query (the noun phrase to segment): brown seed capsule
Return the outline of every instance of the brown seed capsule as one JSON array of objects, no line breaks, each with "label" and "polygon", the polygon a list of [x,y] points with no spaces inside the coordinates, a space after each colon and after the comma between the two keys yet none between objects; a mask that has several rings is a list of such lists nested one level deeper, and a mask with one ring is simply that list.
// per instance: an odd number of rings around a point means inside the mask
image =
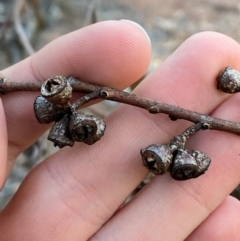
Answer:
[{"label": "brown seed capsule", "polygon": [[63,108],[60,107],[51,103],[41,96],[38,96],[35,100],[34,105],[34,109],[35,115],[39,123],[43,124],[47,124],[53,122],[53,121],[57,121],[62,118],[65,113]]},{"label": "brown seed capsule", "polygon": [[172,157],[173,157],[170,146],[164,145],[152,144],[154,145],[151,145],[146,148],[141,149],[141,152],[143,164],[149,171],[156,175],[161,175],[167,172],[172,162]]},{"label": "brown seed capsule", "polygon": [[191,154],[196,160],[198,164],[198,176],[199,176],[205,173],[205,170],[206,172],[211,162],[211,160],[205,153],[195,150],[193,150],[188,152],[191,153]]},{"label": "brown seed capsule", "polygon": [[54,124],[52,128],[51,128],[48,136],[48,140],[52,141],[54,144],[54,146],[59,146],[57,147],[62,148],[65,146],[71,146],[71,148],[74,144],[74,140],[71,137],[68,126],[69,124],[69,116],[66,114],[63,118]]},{"label": "brown seed capsule", "polygon": [[176,154],[173,160],[173,162],[171,168],[170,173],[173,179],[178,180],[185,180],[193,178],[198,175],[198,167],[197,162],[194,157],[189,154],[186,150],[180,149],[176,151]]},{"label": "brown seed capsule", "polygon": [[240,72],[237,71],[229,67],[228,66],[225,70],[220,73],[217,79],[218,83],[217,84],[217,88],[222,91],[226,93],[235,93],[240,91]]},{"label": "brown seed capsule", "polygon": [[181,181],[186,180],[193,178],[195,178],[203,174],[207,169],[210,163],[210,159],[203,153],[198,151],[193,151],[180,149],[179,148],[174,155],[172,164],[170,168],[170,175],[171,175],[173,179]]},{"label": "brown seed capsule", "polygon": [[64,76],[55,76],[51,78],[50,78],[43,83],[41,88],[41,92],[42,96],[52,103],[57,105],[66,106],[69,102],[72,96],[72,88],[67,80]]},{"label": "brown seed capsule", "polygon": [[104,134],[104,133],[106,126],[104,122],[100,119],[90,114],[82,113],[78,111],[75,111],[72,115],[70,119],[69,125],[69,129],[72,137],[75,141],[82,142],[87,143],[85,144],[91,145],[93,144],[101,138]]}]

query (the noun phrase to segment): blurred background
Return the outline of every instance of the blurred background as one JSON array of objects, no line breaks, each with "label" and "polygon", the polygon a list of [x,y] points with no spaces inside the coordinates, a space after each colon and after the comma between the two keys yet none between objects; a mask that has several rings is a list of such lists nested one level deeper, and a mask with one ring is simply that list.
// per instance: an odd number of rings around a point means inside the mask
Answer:
[{"label": "blurred background", "polygon": [[[3,69],[22,60],[35,52],[51,41],[62,35],[86,26],[100,21],[113,19],[117,20],[124,19],[129,19],[137,22],[145,28],[151,38],[153,56],[149,72],[158,66],[165,59],[185,40],[193,34],[203,31],[217,31],[225,34],[240,42],[240,0],[186,0],[184,1],[172,0],[165,1],[159,0],[69,0],[0,0],[0,69]],[[26,151],[18,157],[14,168],[4,188],[0,193],[0,210],[7,204],[18,188],[20,184],[29,171],[46,157],[57,150],[50,143],[46,141],[46,134]],[[102,117],[106,116],[117,105],[109,102],[104,102],[90,107],[87,111]],[[240,189],[238,186],[231,195],[240,198]],[[133,194],[137,192],[151,178],[149,177],[142,182]]]}]

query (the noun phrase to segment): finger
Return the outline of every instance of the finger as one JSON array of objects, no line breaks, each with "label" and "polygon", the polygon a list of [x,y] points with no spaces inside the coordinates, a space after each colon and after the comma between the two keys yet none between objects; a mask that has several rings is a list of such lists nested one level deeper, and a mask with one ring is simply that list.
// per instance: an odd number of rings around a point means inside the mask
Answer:
[{"label": "finger", "polygon": [[[143,147],[155,142],[165,142],[187,125],[182,121],[171,123],[167,117],[162,115],[150,116],[147,112],[123,106],[107,118],[107,127],[106,134],[102,140],[93,147],[86,147],[82,145],[77,145],[71,149],[66,148],[51,157],[34,170],[22,186],[15,198],[3,212],[0,221],[2,230],[6,230],[7,226],[18,227],[23,236],[36,237],[39,227],[44,231],[44,238],[48,236],[57,228],[66,230],[65,234],[54,235],[55,240],[65,240],[71,236],[73,240],[86,240],[108,220],[119,207],[130,192],[134,189],[147,173],[140,163],[139,150]],[[215,90],[214,85],[216,74],[226,65],[236,66],[240,59],[238,44],[226,37],[213,33],[205,33],[193,37],[185,43],[159,68],[140,85],[136,93],[167,102],[177,102],[181,106],[207,113],[216,108],[228,96]],[[162,197],[165,190],[167,198],[171,190],[166,187],[176,189],[177,183],[172,181],[167,182],[162,181],[158,186]],[[120,229],[116,228],[114,236],[117,240],[126,235],[124,227],[118,222]],[[187,95],[180,95],[181,99],[176,97],[182,90],[188,86],[188,91],[195,98],[193,103]],[[111,224],[107,224],[99,235],[99,241],[103,234],[111,234],[110,230]],[[45,223],[40,222],[44,216],[52,215]],[[201,67],[203,58],[208,69]],[[21,219],[21,226],[20,230],[17,221]],[[188,70],[195,68],[195,74]],[[167,199],[169,204],[173,203],[172,199]],[[10,210],[16,210],[13,214]],[[28,226],[27,231],[23,228]],[[129,223],[125,218],[125,223]]]},{"label": "finger", "polygon": [[[91,240],[108,240],[104,238],[107,236],[114,240],[158,240],[163,238],[167,240],[183,240],[199,225],[207,218],[214,209],[216,209],[240,181],[239,171],[240,167],[239,158],[239,147],[240,143],[239,136],[228,133],[224,133],[215,131],[198,133],[190,140],[189,149],[197,149],[206,152],[212,159],[212,163],[207,173],[203,176],[196,179],[185,182],[179,182],[172,180],[169,176],[157,177],[148,185],[130,203],[114,216],[96,236]],[[240,116],[238,109],[238,104],[240,100],[240,95],[234,95],[223,103],[214,111],[213,116],[226,119],[227,118],[233,121],[239,120]],[[125,225],[128,223],[132,225]]]},{"label": "finger", "polygon": [[[177,182],[173,180],[168,176],[162,177],[155,177],[153,181],[128,205],[111,220],[99,233],[96,237],[96,240],[100,240],[112,231],[117,229],[111,237],[115,240],[130,240],[131,237],[134,240],[159,240],[162,236],[167,240],[183,240],[199,225],[204,221],[213,210],[215,210],[228,195],[237,185],[240,181],[239,168],[240,170],[239,155],[239,149],[240,141],[239,136],[233,134],[215,131],[197,133],[188,143],[187,148],[204,151],[211,157],[212,163],[207,173],[203,176],[196,179],[185,182]],[[239,107],[240,95],[237,94],[232,96],[219,105],[211,115],[219,118],[226,119],[236,122],[240,119]],[[130,226],[125,226],[126,221],[135,225]],[[136,232],[136,230],[144,230],[141,232]]]},{"label": "finger", "polygon": [[[117,21],[107,21],[92,25],[61,37],[49,44],[34,55],[2,72],[5,77],[11,79],[18,81],[43,81],[54,75],[63,75],[65,76],[74,75],[82,80],[103,85],[112,86],[121,89],[126,87],[141,77],[145,72],[148,67],[151,55],[150,44],[144,32],[129,22]],[[39,125],[34,115],[32,106],[37,93],[15,93],[2,97],[8,125],[9,147],[10,159],[12,160],[24,149],[34,142],[46,129],[49,126],[43,125]]]},{"label": "finger", "polygon": [[[155,179],[152,183],[145,188],[143,192],[121,211],[117,213],[111,221],[104,226],[93,240],[103,240],[108,236],[115,240],[159,240],[159,237],[163,237],[167,240],[182,240],[206,218],[209,214],[226,196],[235,187],[239,181],[236,176],[229,178],[233,183],[227,183],[222,189],[222,183],[221,179],[226,168],[211,175],[210,180],[218,177],[218,182],[209,188],[209,179],[204,179],[210,176],[209,172],[203,177],[199,179],[181,183],[171,180],[168,176]],[[218,48],[209,51],[209,45],[211,45],[211,38],[209,34],[204,34],[194,39],[188,45],[201,42],[205,47],[205,51],[201,48],[196,52],[192,50],[194,54],[193,58],[179,59],[179,64],[175,63],[171,65],[171,58],[167,60],[166,69],[164,67],[150,76],[148,81],[144,87],[148,84],[153,86],[154,80],[150,78],[154,76],[156,80],[161,75],[170,82],[170,91],[164,89],[162,98],[168,99],[173,102],[190,109],[205,113],[214,109],[213,104],[216,108],[217,102],[220,103],[230,97],[221,93],[214,89],[215,76],[226,64],[222,58],[217,58],[218,54],[225,52],[227,61],[236,66],[236,57],[227,46],[230,56],[225,51],[216,53]],[[176,131],[175,123],[170,124],[168,120],[161,118],[161,126],[164,126],[164,130],[159,131],[154,124],[152,128],[158,130],[153,134],[149,131],[142,133],[150,139],[149,144],[160,141],[165,144],[167,139],[173,138],[173,132]],[[224,164],[224,158],[228,158],[226,151],[222,145],[215,148],[209,144],[208,138],[202,139],[198,137],[199,142],[204,143],[206,148],[196,148],[205,151],[208,145],[207,154],[211,148],[217,151],[221,149],[221,159]],[[218,117],[236,121],[239,116],[237,109],[229,109],[229,113],[220,116],[216,114]],[[190,59],[195,68],[194,76],[185,69],[180,66]],[[239,145],[237,136],[221,133],[227,142],[229,141],[228,135],[233,136],[232,141],[236,146]],[[210,66],[208,72],[202,68],[198,61],[202,62],[203,56],[206,57],[206,66]],[[188,99],[188,95],[182,95],[183,89],[187,82],[188,92],[192,97]],[[181,57],[181,49],[186,53],[191,53],[184,44],[178,51]],[[160,82],[153,87],[153,94],[157,92],[158,85],[162,85],[159,89],[165,88]],[[140,128],[142,132],[145,130],[151,130],[150,126],[145,125]],[[222,191],[222,196],[217,195],[218,191],[215,188],[216,184]],[[239,51],[239,45],[234,46],[229,43],[236,51]],[[169,68],[176,70],[172,76],[171,71],[166,73]],[[212,196],[216,198],[210,202],[206,201]],[[193,69],[190,62],[188,62],[189,69]],[[218,47],[219,42],[216,37],[215,42]],[[221,46],[224,46],[226,42],[222,41]],[[235,165],[235,174],[237,175],[237,168]],[[214,158],[214,153],[208,154]],[[227,103],[228,108],[233,104]],[[169,86],[167,80],[165,86]],[[178,93],[182,97],[178,99]],[[207,134],[213,136],[212,132]],[[212,164],[211,170],[215,168]],[[174,83],[173,78],[175,81],[175,86],[173,89]],[[205,42],[207,37],[209,42]],[[180,68],[180,72],[176,71]],[[234,153],[238,153],[236,149]]]},{"label": "finger", "polygon": [[220,241],[231,240],[239,240],[240,232],[240,217],[239,219],[240,211],[240,204],[238,200],[234,198],[229,196],[203,223],[196,229],[194,231],[185,241],[206,241],[204,240],[212,241],[216,240]]}]

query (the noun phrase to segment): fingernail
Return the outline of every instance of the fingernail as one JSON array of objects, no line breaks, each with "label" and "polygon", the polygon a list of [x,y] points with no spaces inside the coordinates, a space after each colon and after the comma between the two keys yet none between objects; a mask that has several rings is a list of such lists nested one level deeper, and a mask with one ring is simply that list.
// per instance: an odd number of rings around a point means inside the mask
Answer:
[{"label": "fingernail", "polygon": [[129,20],[125,19],[121,19],[120,21],[127,22],[134,25],[140,29],[145,35],[146,36],[148,41],[149,41],[149,42],[151,46],[151,41],[149,36],[145,29],[139,24],[136,22]]}]

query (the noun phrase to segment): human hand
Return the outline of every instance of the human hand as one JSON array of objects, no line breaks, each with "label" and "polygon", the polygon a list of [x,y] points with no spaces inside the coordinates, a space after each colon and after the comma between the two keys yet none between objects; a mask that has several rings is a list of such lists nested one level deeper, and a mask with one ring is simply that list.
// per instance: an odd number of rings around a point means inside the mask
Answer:
[{"label": "human hand", "polygon": [[[239,202],[228,195],[240,181],[238,171],[240,167],[238,148],[240,144],[239,136],[228,133],[213,131],[199,132],[187,142],[189,148],[203,151],[211,157],[212,163],[206,174],[196,179],[180,182],[174,181],[167,175],[155,177],[134,199],[123,208],[119,208],[126,198],[147,174],[147,170],[141,166],[140,149],[152,143],[165,143],[175,135],[180,133],[190,124],[184,121],[171,122],[166,115],[151,115],[145,111],[129,106],[121,106],[106,119],[107,128],[105,135],[101,140],[92,146],[77,143],[73,148],[65,147],[36,167],[26,178],[11,202],[0,214],[0,229],[1,241],[28,240],[55,241],[106,240],[175,240],[238,240],[240,231]],[[16,65],[1,72],[5,77],[19,81],[44,80],[53,75],[59,74],[67,76],[74,75],[83,80],[120,89],[127,87],[144,74],[150,62],[150,45],[145,35],[135,26],[126,22],[116,21],[109,21],[96,24],[62,37],[51,43],[34,55]],[[240,59],[240,49],[238,44],[229,38],[220,34],[208,32],[193,36],[184,43],[159,67],[138,86],[135,91],[138,95],[176,105],[192,110],[237,122],[240,116],[238,109],[238,93],[232,96],[217,91],[215,81],[217,74],[228,65],[238,70]],[[38,124],[32,108],[36,93],[25,93],[13,93],[2,97],[0,107],[0,152],[2,156],[0,164],[0,182],[3,183],[10,171],[17,155],[39,138],[48,126]]]}]

